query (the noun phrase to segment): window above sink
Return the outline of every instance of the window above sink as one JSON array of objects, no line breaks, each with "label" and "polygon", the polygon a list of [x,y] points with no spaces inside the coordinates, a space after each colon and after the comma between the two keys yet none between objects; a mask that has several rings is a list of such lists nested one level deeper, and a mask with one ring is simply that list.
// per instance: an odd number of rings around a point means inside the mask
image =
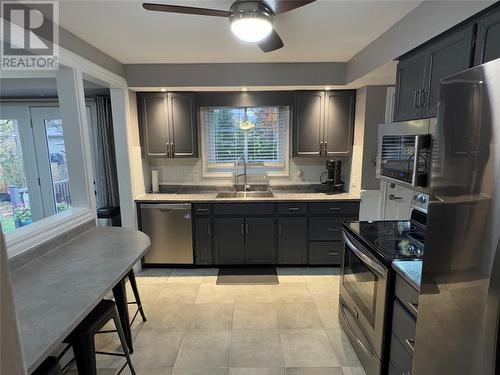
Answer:
[{"label": "window above sink", "polygon": [[288,174],[289,140],[289,118],[290,106],[263,106],[261,107],[204,107],[200,108],[203,172],[204,177],[231,177],[234,171],[234,163],[238,157],[244,156],[247,162],[248,173],[266,174],[276,176],[284,176]]}]

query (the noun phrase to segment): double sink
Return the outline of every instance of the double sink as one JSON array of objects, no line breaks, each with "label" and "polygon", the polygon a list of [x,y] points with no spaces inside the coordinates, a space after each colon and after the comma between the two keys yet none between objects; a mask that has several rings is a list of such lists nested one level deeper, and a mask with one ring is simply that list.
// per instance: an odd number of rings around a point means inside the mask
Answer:
[{"label": "double sink", "polygon": [[266,191],[234,191],[230,192],[219,192],[216,197],[217,198],[239,198],[243,199],[248,198],[271,198],[275,197],[273,193],[274,192]]}]

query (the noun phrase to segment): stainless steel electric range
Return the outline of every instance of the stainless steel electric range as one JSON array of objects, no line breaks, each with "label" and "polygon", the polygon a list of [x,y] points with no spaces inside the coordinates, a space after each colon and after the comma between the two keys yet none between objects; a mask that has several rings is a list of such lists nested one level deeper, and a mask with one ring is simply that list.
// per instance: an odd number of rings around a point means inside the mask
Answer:
[{"label": "stainless steel electric range", "polygon": [[411,219],[407,221],[371,221],[343,223],[344,248],[341,274],[339,319],[364,368],[367,375],[380,375],[384,369],[384,359],[385,336],[387,320],[389,284],[392,270],[391,265],[394,260],[401,259],[419,259],[423,258],[426,229],[426,223],[428,196],[422,193],[415,193],[412,202],[412,208]]}]

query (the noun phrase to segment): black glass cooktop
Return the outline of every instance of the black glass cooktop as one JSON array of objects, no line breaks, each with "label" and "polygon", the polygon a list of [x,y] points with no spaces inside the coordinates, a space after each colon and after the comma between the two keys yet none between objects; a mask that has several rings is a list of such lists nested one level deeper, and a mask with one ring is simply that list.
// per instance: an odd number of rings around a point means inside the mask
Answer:
[{"label": "black glass cooktop", "polygon": [[360,239],[374,250],[387,261],[391,262],[397,259],[418,259],[423,257],[425,238],[425,227],[411,221],[363,221],[361,222],[353,222],[345,223],[344,227],[356,237]]}]

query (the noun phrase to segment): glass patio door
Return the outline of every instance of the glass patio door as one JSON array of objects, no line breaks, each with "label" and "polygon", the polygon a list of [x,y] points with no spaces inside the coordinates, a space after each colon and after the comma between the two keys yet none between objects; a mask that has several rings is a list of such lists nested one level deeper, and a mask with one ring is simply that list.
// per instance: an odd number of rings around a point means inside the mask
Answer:
[{"label": "glass patio door", "polygon": [[71,200],[67,159],[64,138],[64,133],[62,121],[58,107],[30,107],[30,111],[36,152],[38,161],[38,166],[41,180],[40,183],[45,216],[62,212],[71,207]]},{"label": "glass patio door", "polygon": [[38,181],[37,159],[34,144],[33,134],[30,123],[30,116],[28,108],[24,106],[7,106],[3,105],[0,109],[0,221],[3,232],[8,232],[45,217],[40,187]]}]

